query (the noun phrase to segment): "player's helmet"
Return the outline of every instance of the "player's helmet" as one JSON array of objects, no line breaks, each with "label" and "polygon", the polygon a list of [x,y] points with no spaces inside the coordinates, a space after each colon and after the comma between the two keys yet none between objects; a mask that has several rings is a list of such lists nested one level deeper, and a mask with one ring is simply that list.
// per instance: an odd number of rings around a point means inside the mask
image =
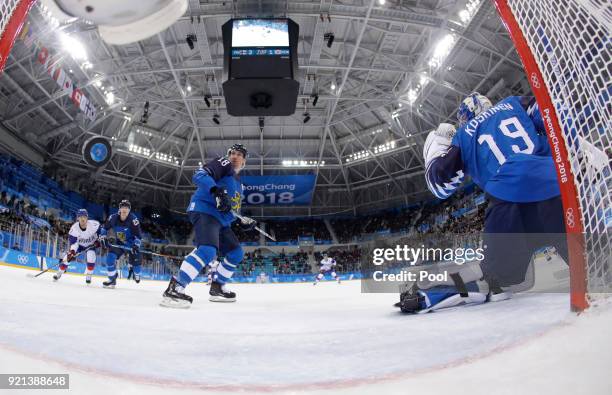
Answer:
[{"label": "player's helmet", "polygon": [[86,209],[79,209],[76,216],[77,218],[82,217],[87,217],[88,219],[88,213]]},{"label": "player's helmet", "polygon": [[476,116],[492,107],[491,101],[485,96],[477,92],[474,92],[464,99],[459,108],[457,112],[457,117],[460,127]]},{"label": "player's helmet", "polygon": [[124,207],[126,207],[131,210],[131,203],[127,200],[123,199],[119,204],[119,208]]},{"label": "player's helmet", "polygon": [[232,151],[237,151],[243,154],[243,157],[246,159],[248,155],[248,152],[246,148],[241,144],[234,144],[228,149],[227,153],[228,157],[230,155]]}]

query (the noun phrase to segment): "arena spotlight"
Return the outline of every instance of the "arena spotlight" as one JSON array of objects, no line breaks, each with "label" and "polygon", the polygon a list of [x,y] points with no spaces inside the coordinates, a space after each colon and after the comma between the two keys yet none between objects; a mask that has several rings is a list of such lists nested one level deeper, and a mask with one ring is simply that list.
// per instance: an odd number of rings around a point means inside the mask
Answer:
[{"label": "arena spotlight", "polygon": [[218,114],[214,114],[213,118],[213,122],[218,125],[220,125],[220,115]]},{"label": "arena spotlight", "polygon": [[186,36],[186,41],[190,49],[193,50],[195,47],[194,43],[197,42],[197,36],[193,34],[190,34]]},{"label": "arena spotlight", "polygon": [[307,112],[306,112],[302,115],[304,115],[303,123],[305,124],[309,122],[311,118],[309,113]]},{"label": "arena spotlight", "polygon": [[204,101],[207,107],[210,108],[211,106],[210,100],[211,96],[210,95],[206,95],[204,98]]},{"label": "arena spotlight", "polygon": [[334,34],[332,33],[325,33],[324,36],[324,38],[327,42],[327,44],[326,44],[328,48],[332,48],[331,47],[335,38]]}]

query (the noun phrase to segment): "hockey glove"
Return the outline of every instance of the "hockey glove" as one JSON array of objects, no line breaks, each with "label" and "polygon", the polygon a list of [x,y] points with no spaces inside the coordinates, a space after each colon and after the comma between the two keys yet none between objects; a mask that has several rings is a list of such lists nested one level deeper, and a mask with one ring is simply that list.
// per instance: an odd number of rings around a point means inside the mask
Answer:
[{"label": "hockey glove", "polygon": [[215,186],[211,188],[210,193],[215,197],[216,205],[217,210],[223,213],[227,213],[231,211],[231,201],[229,196],[224,188],[220,188]]},{"label": "hockey glove", "polygon": [[247,232],[250,231],[254,230],[257,224],[257,221],[251,218],[247,217],[243,217],[240,221],[240,226],[242,230]]},{"label": "hockey glove", "polygon": [[75,258],[77,254],[76,251],[72,250],[70,250],[67,255],[66,261],[69,262],[71,262]]},{"label": "hockey glove", "polygon": [[99,243],[103,248],[108,249],[109,247],[109,243],[106,235],[100,235],[99,238]]},{"label": "hockey glove", "polygon": [[132,254],[134,255],[138,254],[141,246],[141,240],[139,239],[134,239],[131,250]]}]

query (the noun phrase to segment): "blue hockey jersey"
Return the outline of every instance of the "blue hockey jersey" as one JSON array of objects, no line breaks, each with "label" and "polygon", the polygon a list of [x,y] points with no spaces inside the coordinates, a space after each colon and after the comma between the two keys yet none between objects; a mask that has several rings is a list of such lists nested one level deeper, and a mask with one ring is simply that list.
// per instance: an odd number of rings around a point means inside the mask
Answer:
[{"label": "blue hockey jersey", "polygon": [[[187,211],[200,212],[208,214],[214,217],[224,226],[229,226],[235,219],[233,212],[239,213],[240,211],[243,191],[241,183],[231,164],[230,160],[226,157],[222,157],[211,161],[194,173],[192,180],[197,188],[190,201]],[[210,191],[212,187],[224,188],[227,192],[231,200],[231,206],[232,212],[224,213],[217,210],[215,198]]]},{"label": "blue hockey jersey", "polygon": [[444,199],[450,196],[462,182],[465,175],[470,175],[475,183],[486,192],[499,199],[514,202],[531,202],[549,199],[560,194],[555,169],[542,118],[534,99],[511,96],[501,101],[491,108],[475,117],[458,129],[446,154],[432,160],[426,170],[426,178],[429,189],[439,198]]},{"label": "blue hockey jersey", "polygon": [[113,214],[109,217],[100,230],[100,235],[106,235],[111,228],[114,231],[118,244],[128,246],[130,246],[135,243],[139,245],[142,238],[139,220],[132,212],[127,217],[125,221],[121,221],[120,215],[118,214]]}]

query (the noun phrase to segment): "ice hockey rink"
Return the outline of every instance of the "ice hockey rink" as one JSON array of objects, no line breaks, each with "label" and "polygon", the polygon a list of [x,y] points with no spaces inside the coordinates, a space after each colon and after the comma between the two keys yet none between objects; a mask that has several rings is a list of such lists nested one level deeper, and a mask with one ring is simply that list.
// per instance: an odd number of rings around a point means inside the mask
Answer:
[{"label": "ice hockey rink", "polygon": [[401,315],[390,306],[398,299],[396,294],[361,294],[360,281],[336,282],[285,284],[233,284],[239,298],[236,304],[209,303],[206,284],[193,284],[188,290],[195,299],[191,310],[166,309],[158,305],[166,282],[144,281],[138,285],[121,279],[116,290],[102,289],[100,277],[87,287],[82,276],[68,275],[53,283],[50,273],[31,279],[24,269],[0,266],[0,371],[7,372],[70,373],[70,390],[90,394],[170,393],[231,393],[248,391],[270,393],[443,393],[501,393],[608,394],[612,384],[608,369],[612,362],[612,346],[608,339],[612,322],[612,304],[604,300],[580,317],[568,311],[568,294],[522,294],[509,301],[415,316]]}]

